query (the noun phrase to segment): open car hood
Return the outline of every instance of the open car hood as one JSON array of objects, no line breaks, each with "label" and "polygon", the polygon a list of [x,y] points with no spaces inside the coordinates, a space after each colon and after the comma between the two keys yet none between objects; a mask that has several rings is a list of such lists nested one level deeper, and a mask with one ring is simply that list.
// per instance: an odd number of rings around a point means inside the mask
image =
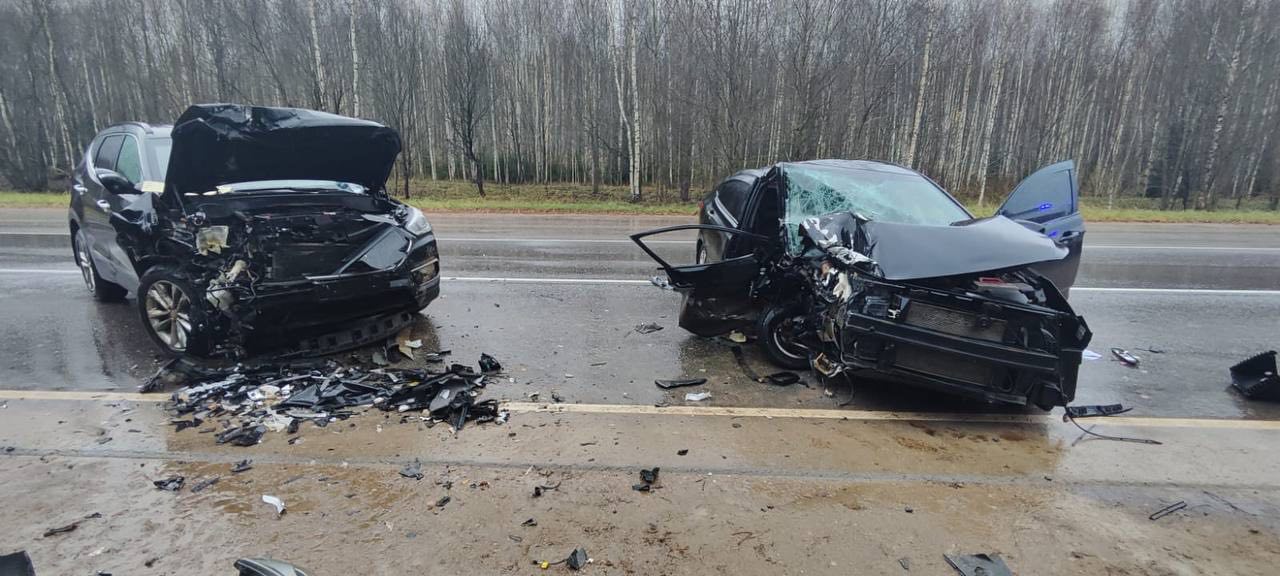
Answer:
[{"label": "open car hood", "polygon": [[214,190],[218,185],[253,181],[298,179],[329,180],[359,184],[372,191],[382,190],[401,148],[401,139],[396,131],[375,122],[304,109],[244,106],[233,104],[203,104],[189,107],[176,121],[171,133],[172,146],[165,184],[165,195],[175,199],[185,193],[201,193]]},{"label": "open car hood", "polygon": [[874,260],[887,280],[911,280],[980,273],[1021,267],[1043,262],[1062,260],[1069,252],[1044,235],[1034,232],[1003,216],[965,221],[946,226],[918,225],[859,220],[851,213],[841,212],[808,219],[801,224],[801,233],[823,250],[834,244],[844,245]]}]

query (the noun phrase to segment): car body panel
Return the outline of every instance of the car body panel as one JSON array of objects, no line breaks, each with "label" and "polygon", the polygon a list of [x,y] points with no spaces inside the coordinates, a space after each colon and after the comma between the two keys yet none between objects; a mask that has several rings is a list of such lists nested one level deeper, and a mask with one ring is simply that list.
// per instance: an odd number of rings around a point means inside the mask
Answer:
[{"label": "car body panel", "polygon": [[1029,229],[1045,235],[1070,252],[1066,257],[1060,260],[1038,265],[1037,271],[1052,280],[1064,294],[1068,293],[1076,278],[1082,254],[1085,231],[1085,223],[1079,211],[1079,196],[1078,175],[1073,161],[1064,161],[1039,169],[1019,183],[996,212],[1018,222]]},{"label": "car body panel", "polygon": [[643,250],[658,262],[668,276],[671,287],[683,294],[678,324],[693,333],[705,336],[721,334],[742,326],[750,318],[752,305],[751,282],[760,275],[760,260],[753,254],[685,266],[673,266],[644,243],[646,237],[684,230],[694,230],[713,235],[742,236],[754,241],[763,241],[763,237],[717,225],[678,225],[635,234],[630,237]]}]

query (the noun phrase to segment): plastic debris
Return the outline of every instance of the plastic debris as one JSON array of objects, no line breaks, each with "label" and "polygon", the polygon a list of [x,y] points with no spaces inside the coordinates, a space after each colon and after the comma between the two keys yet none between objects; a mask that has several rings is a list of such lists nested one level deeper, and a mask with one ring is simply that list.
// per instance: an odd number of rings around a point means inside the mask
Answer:
[{"label": "plastic debris", "polygon": [[530,518],[523,522],[522,522],[521,526],[526,527],[536,527],[538,524],[534,518]]},{"label": "plastic debris", "polygon": [[548,491],[557,490],[561,486],[562,482],[558,482],[553,485],[537,485],[534,489],[532,495],[534,498],[541,497],[544,493]]},{"label": "plastic debris", "polygon": [[701,385],[707,382],[707,378],[692,378],[690,379],[660,380],[655,380],[655,384],[660,388],[665,389],[669,389],[681,387]]},{"label": "plastic debris", "polygon": [[217,437],[217,444],[229,443],[239,446],[253,446],[260,442],[263,435],[267,430],[266,426],[261,424],[255,425],[246,423],[239,427],[227,430],[221,433]]},{"label": "plastic debris", "polygon": [[566,563],[569,568],[576,571],[584,567],[590,562],[590,558],[584,548],[579,547],[572,552],[566,560]]},{"label": "plastic debris", "polygon": [[1230,372],[1233,385],[1245,398],[1280,401],[1280,377],[1277,373],[1277,351],[1273,350],[1253,356],[1231,367]]},{"label": "plastic debris", "polygon": [[1082,359],[1090,361],[1097,360],[1102,358],[1102,355],[1098,354],[1098,353],[1088,349],[1085,349],[1082,353]]},{"label": "plastic debris", "polygon": [[677,455],[680,456],[684,456],[688,454],[689,450],[687,449],[681,449],[677,451]]},{"label": "plastic debris", "polygon": [[[42,535],[45,538],[58,534],[71,532],[77,529],[80,523],[90,519],[94,519],[101,518],[101,513],[95,512],[87,515],[68,524],[46,530]],[[3,559],[0,557],[0,566],[3,566]],[[0,570],[0,574],[9,574],[3,570]]]},{"label": "plastic debris", "polygon": [[277,560],[258,558],[244,558],[236,561],[234,566],[238,571],[238,576],[306,576],[312,573],[285,562]]},{"label": "plastic debris", "polygon": [[665,327],[653,322],[646,323],[643,323],[638,325],[634,328],[635,332],[642,334],[648,334],[663,330]]},{"label": "plastic debris", "polygon": [[241,473],[250,470],[252,467],[252,461],[248,459],[240,461],[233,465],[231,472],[235,474]]},{"label": "plastic debris", "polygon": [[975,554],[971,555],[943,555],[947,562],[960,574],[964,576],[1013,576],[1013,573],[998,554]]},{"label": "plastic debris", "polygon": [[482,353],[478,363],[481,373],[489,374],[501,372],[502,368],[501,364],[492,356],[486,353]]},{"label": "plastic debris", "polygon": [[220,476],[214,476],[200,481],[192,485],[191,492],[198,493],[211,486],[218,483],[220,480]]},{"label": "plastic debris", "polygon": [[451,496],[445,495],[438,499],[435,504],[435,508],[441,508],[448,504],[451,500]]},{"label": "plastic debris", "polygon": [[1112,348],[1111,351],[1114,357],[1124,364],[1129,367],[1137,367],[1140,362],[1140,358],[1121,348]]},{"label": "plastic debris", "polygon": [[697,402],[706,400],[712,397],[710,392],[700,392],[698,393],[689,393],[685,395],[685,400],[691,402]]},{"label": "plastic debris", "polygon": [[420,480],[425,476],[421,470],[421,462],[416,458],[412,463],[406,464],[399,472],[400,476],[407,478],[418,480]]},{"label": "plastic debris", "polygon": [[1189,505],[1184,501],[1179,501],[1154,512],[1149,516],[1149,520],[1154,521],[1158,520],[1173,513],[1185,509]]},{"label": "plastic debris", "polygon": [[165,479],[153,481],[153,484],[156,488],[167,491],[179,491],[182,487],[185,481],[185,477],[181,476],[173,476]]},{"label": "plastic debris", "polygon": [[633,484],[632,489],[636,491],[645,492],[651,491],[654,483],[656,483],[659,475],[660,469],[658,466],[651,469],[642,469],[640,472],[641,483]]},{"label": "plastic debris", "polygon": [[262,495],[261,500],[266,503],[274,507],[278,517],[282,516],[286,511],[285,503],[278,497],[271,495]]},{"label": "plastic debris", "polygon": [[730,341],[741,344],[747,342],[747,338],[745,334],[739,331],[735,330],[729,333],[727,337]]},{"label": "plastic debris", "polygon": [[1,556],[0,557],[0,574],[7,576],[35,576],[34,566],[27,552],[24,550]]},{"label": "plastic debris", "polygon": [[1131,411],[1132,407],[1125,407],[1120,404],[1111,404],[1109,405],[1092,405],[1070,406],[1065,407],[1066,415],[1072,418],[1081,418],[1107,416],[1122,414]]}]

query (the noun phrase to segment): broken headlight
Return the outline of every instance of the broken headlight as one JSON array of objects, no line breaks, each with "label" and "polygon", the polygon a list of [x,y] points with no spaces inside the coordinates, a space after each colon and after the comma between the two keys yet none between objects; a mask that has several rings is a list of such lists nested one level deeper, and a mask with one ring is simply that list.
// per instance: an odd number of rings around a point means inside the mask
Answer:
[{"label": "broken headlight", "polygon": [[404,223],[404,228],[409,232],[416,236],[421,236],[431,232],[432,228],[424,214],[418,209],[414,207],[408,207],[407,214]]}]

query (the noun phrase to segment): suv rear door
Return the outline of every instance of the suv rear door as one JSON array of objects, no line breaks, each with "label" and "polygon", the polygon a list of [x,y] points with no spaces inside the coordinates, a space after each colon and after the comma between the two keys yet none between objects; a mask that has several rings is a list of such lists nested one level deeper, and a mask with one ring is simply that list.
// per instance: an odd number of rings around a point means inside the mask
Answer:
[{"label": "suv rear door", "polygon": [[724,226],[701,224],[672,226],[633,234],[631,238],[639,247],[658,263],[667,274],[671,287],[680,292],[683,297],[678,324],[692,333],[703,336],[715,336],[749,325],[753,315],[751,296],[752,283],[761,274],[761,263],[754,253],[727,259],[680,266],[670,264],[643,242],[645,237],[683,230],[696,230],[704,237],[713,234],[729,237],[739,236],[743,242],[764,241],[764,237]]},{"label": "suv rear door", "polygon": [[1085,223],[1079,211],[1079,193],[1075,162],[1068,160],[1041,168],[1022,181],[1010,194],[997,212],[1052,239],[1059,245],[1069,249],[1069,255],[1062,260],[1036,265],[1034,269],[1052,281],[1065,296],[1076,279],[1082,251]]}]

